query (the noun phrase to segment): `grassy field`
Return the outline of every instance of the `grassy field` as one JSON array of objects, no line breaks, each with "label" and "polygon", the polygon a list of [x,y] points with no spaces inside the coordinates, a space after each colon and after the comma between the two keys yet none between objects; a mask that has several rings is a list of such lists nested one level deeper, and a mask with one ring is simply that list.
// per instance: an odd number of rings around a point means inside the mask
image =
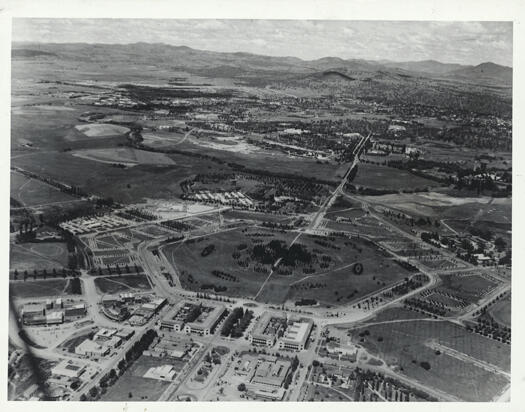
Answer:
[{"label": "grassy field", "polygon": [[[468,360],[455,358],[445,353],[438,353],[427,345],[430,340],[434,340],[443,345],[467,355],[472,358],[487,362],[506,371],[510,370],[510,346],[468,332],[455,324],[444,322],[424,321],[415,321],[365,326],[352,332],[352,338],[373,353],[381,357],[389,364],[398,365],[402,373],[424,384],[435,388],[467,401],[488,401],[499,394],[509,382],[504,376],[486,370]],[[360,337],[359,334],[367,329],[369,336]],[[426,362],[430,365],[428,369],[422,367],[420,362]]]},{"label": "grassy field", "polygon": [[495,321],[506,327],[511,327],[511,299],[510,294],[509,296],[501,300],[491,307],[490,307],[488,311]]},{"label": "grassy field", "polygon": [[54,297],[62,295],[68,284],[68,280],[60,279],[54,279],[52,280],[44,280],[36,281],[28,280],[25,282],[11,282],[9,286],[10,296],[18,298],[27,298]]},{"label": "grassy field", "polygon": [[124,401],[128,402],[135,401],[156,401],[169,386],[170,382],[155,379],[143,378],[144,373],[151,367],[160,366],[166,364],[171,364],[171,361],[143,356],[141,356],[117,381],[101,398],[102,401]]},{"label": "grassy field", "polygon": [[36,243],[10,244],[10,270],[17,269],[20,274],[27,269],[30,276],[34,269],[40,271],[44,269],[51,269],[56,268],[57,270],[67,266],[68,262],[68,251],[65,243],[54,242],[50,243]]},{"label": "grassy field", "polygon": [[428,187],[434,187],[439,186],[439,184],[431,180],[414,175],[406,171],[388,167],[370,164],[360,164],[359,167],[358,172],[353,182],[355,185],[378,189],[400,190],[405,189],[417,189],[422,190]]},{"label": "grassy field", "polygon": [[[299,265],[291,270],[291,274],[285,275],[274,272],[259,296],[259,300],[276,303],[304,298],[315,299],[326,304],[346,303],[404,277],[409,273],[380,253],[373,245],[361,239],[333,238],[329,240],[319,237],[301,236],[296,243],[315,253],[318,261],[312,265],[313,273],[307,273],[303,271],[304,266]],[[193,290],[202,290],[203,285],[212,284],[226,289],[219,292],[226,295],[254,297],[269,274],[270,264],[264,265],[266,272],[258,272],[254,270],[256,265],[250,257],[251,251],[255,244],[267,243],[273,239],[283,240],[288,244],[297,234],[293,232],[283,233],[260,229],[249,229],[245,232],[239,229],[212,236],[197,243],[178,243],[165,247],[163,251],[167,258],[174,263],[181,274],[181,281],[184,287]],[[356,276],[352,270],[352,264],[360,261],[365,267],[364,273]],[[220,269],[234,277],[226,279],[211,274],[214,269]],[[242,244],[246,245],[237,258],[240,262],[248,261],[248,265],[242,266],[232,256]],[[203,250],[211,245],[216,247],[208,256],[202,256]],[[329,261],[327,267],[321,267],[322,255]]]},{"label": "grassy field", "polygon": [[100,294],[114,294],[122,292],[137,291],[146,291],[151,290],[151,285],[146,275],[123,275],[121,276],[99,277],[94,280],[96,286]]}]

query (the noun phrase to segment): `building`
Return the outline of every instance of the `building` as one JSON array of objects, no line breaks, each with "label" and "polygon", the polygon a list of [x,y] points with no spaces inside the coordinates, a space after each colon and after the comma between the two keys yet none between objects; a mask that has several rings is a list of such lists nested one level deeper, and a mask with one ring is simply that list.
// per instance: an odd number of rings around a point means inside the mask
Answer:
[{"label": "building", "polygon": [[44,315],[45,313],[45,305],[41,304],[28,304],[23,306],[22,311],[22,316],[31,315]]},{"label": "building", "polygon": [[117,332],[117,330],[116,329],[112,329],[100,328],[96,333],[93,338],[93,340],[98,341],[107,341],[111,339]]},{"label": "building", "polygon": [[46,324],[50,325],[51,324],[60,324],[64,322],[64,312],[62,311],[57,311],[55,312],[51,312],[47,314],[46,313],[45,319],[46,317]]},{"label": "building", "polygon": [[260,384],[277,388],[282,386],[286,377],[290,370],[291,366],[291,362],[288,360],[276,358],[270,358],[266,359],[258,359],[251,378],[250,381],[253,384]]},{"label": "building", "polygon": [[187,337],[178,335],[178,337],[167,336],[163,336],[159,339],[157,343],[152,345],[145,353],[149,356],[156,357],[169,357],[177,359],[181,359],[189,353],[194,346],[191,340]]},{"label": "building", "polygon": [[160,322],[160,329],[172,330],[176,332],[181,332],[184,328],[184,320],[190,305],[186,304],[182,306],[178,305],[168,312],[168,313]]},{"label": "building", "polygon": [[64,310],[65,316],[67,318],[71,318],[86,315],[87,311],[85,303],[77,303],[79,304],[74,304],[70,306],[66,306]]},{"label": "building", "polygon": [[172,381],[176,375],[176,371],[172,365],[164,365],[150,368],[144,375],[144,378],[149,378],[161,380]]},{"label": "building", "polygon": [[120,338],[123,340],[128,340],[134,335],[135,331],[131,329],[121,329],[123,330],[119,330],[115,335],[115,336]]},{"label": "building", "polygon": [[264,312],[259,319],[252,330],[248,335],[249,340],[252,345],[260,345],[264,346],[271,347],[275,344],[277,335],[280,331],[284,329],[282,326],[285,326],[285,320],[272,317],[272,314],[268,312]]},{"label": "building", "polygon": [[213,333],[216,327],[220,322],[223,318],[226,313],[226,309],[223,305],[219,305],[214,307],[210,310],[205,310],[210,308],[205,308],[195,321],[186,324],[184,330],[187,333],[193,333],[204,336],[207,336]]},{"label": "building", "polygon": [[80,344],[75,348],[75,353],[78,355],[85,356],[91,358],[96,358],[104,356],[109,354],[110,350],[109,346],[101,345],[98,343],[88,339],[86,339]]},{"label": "building", "polygon": [[60,363],[53,367],[51,371],[52,375],[56,375],[74,379],[75,378],[79,378],[85,372],[86,368],[85,366],[73,363],[71,360],[67,361],[63,359]]},{"label": "building", "polygon": [[288,327],[283,337],[279,342],[279,349],[285,349],[299,351],[304,350],[312,329],[313,327],[313,321],[310,319],[302,319],[299,321],[293,321]]}]

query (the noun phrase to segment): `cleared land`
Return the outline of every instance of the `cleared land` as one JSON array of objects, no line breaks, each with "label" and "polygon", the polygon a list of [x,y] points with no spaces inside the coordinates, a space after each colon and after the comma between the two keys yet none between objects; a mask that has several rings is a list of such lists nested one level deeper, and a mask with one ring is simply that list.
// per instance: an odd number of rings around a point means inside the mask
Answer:
[{"label": "cleared land", "polygon": [[[373,353],[381,357],[390,365],[397,365],[402,373],[426,385],[433,387],[467,401],[489,401],[502,392],[509,380],[503,375],[486,370],[467,358],[480,360],[508,372],[510,368],[510,346],[467,331],[461,327],[449,322],[421,321],[414,321],[364,326],[352,332],[352,338]],[[433,350],[429,344],[433,340],[444,346],[465,355],[463,359]],[[367,329],[369,336],[360,337],[359,334]]]},{"label": "cleared land", "polygon": [[151,152],[129,148],[110,148],[106,149],[83,149],[72,154],[77,157],[78,157],[103,163],[118,164],[122,164],[129,167],[141,164],[162,165],[173,165],[176,163],[165,154]]},{"label": "cleared land", "polygon": [[87,137],[105,137],[119,135],[123,135],[131,130],[126,127],[121,126],[112,124],[87,124],[83,125],[78,125],[74,128]]},{"label": "cleared land", "polygon": [[146,291],[151,290],[151,285],[146,275],[125,275],[121,276],[101,277],[94,279],[96,287],[101,294],[113,294],[122,292],[137,291]]}]

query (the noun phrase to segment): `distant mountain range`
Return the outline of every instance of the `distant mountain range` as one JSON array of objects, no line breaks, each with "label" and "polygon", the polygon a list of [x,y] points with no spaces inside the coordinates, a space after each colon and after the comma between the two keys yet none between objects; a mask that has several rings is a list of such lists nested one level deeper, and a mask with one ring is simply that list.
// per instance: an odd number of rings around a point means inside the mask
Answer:
[{"label": "distant mountain range", "polygon": [[225,53],[193,49],[186,46],[173,46],[159,43],[103,44],[68,43],[64,44],[50,43],[33,44],[29,43],[12,43],[12,59],[44,58],[49,59],[69,59],[105,62],[134,62],[144,64],[163,64],[174,68],[185,69],[204,76],[231,77],[247,76],[251,74],[268,77],[274,76],[278,78],[283,76],[302,75],[334,71],[349,79],[356,73],[379,73],[383,75],[394,75],[408,77],[427,77],[500,86],[512,86],[512,68],[488,62],[476,66],[444,63],[433,60],[398,62],[384,60],[372,61],[357,59],[344,59],[336,57],[326,57],[314,60],[305,60],[295,57],[284,57],[266,56],[240,52],[236,53]]}]

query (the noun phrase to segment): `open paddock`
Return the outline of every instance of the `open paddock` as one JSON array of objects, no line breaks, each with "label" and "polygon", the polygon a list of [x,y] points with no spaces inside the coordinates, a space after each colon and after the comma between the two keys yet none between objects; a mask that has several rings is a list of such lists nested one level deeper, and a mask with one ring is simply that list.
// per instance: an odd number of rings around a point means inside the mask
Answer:
[{"label": "open paddock", "polygon": [[120,276],[97,277],[94,281],[97,288],[100,294],[113,294],[132,291],[139,292],[151,290],[151,285],[146,275],[122,275]]},{"label": "open paddock", "polygon": [[381,166],[372,164],[363,163],[359,165],[358,172],[352,183],[356,185],[376,189],[401,190],[414,190],[416,189],[423,190],[427,188],[441,186],[437,182],[417,176],[407,171],[402,170],[385,166]]},{"label": "open paddock", "polygon": [[28,275],[31,275],[34,270],[42,271],[43,270],[61,269],[68,266],[68,251],[65,243],[55,242],[47,243],[32,243],[10,244],[10,270],[16,269],[21,276],[24,271],[28,270]]},{"label": "open paddock", "polygon": [[[390,365],[397,365],[401,373],[423,384],[437,389],[466,401],[490,401],[504,390],[509,382],[508,378],[502,373],[496,373],[480,366],[479,360],[507,373],[510,369],[510,350],[509,346],[467,331],[462,327],[446,321],[418,320],[403,322],[395,322],[364,326],[351,332],[352,339],[374,354],[381,357]],[[459,353],[462,357],[454,356],[431,349],[429,342],[437,342],[441,345]],[[365,330],[369,333],[365,336],[358,336]],[[428,368],[420,366],[426,361]]]},{"label": "open paddock", "polygon": [[11,297],[20,299],[27,298],[59,297],[63,295],[68,285],[69,280],[63,279],[54,279],[50,280],[28,280],[24,282],[11,282],[9,285],[9,292]]},{"label": "open paddock", "polygon": [[488,312],[495,321],[501,325],[507,327],[511,328],[511,296],[509,295],[489,308]]},{"label": "open paddock", "polygon": [[58,189],[39,180],[29,178],[13,171],[10,176],[11,181],[10,196],[25,206],[30,207],[37,207],[42,208],[65,203],[79,202],[82,201],[78,198],[63,192]]}]

